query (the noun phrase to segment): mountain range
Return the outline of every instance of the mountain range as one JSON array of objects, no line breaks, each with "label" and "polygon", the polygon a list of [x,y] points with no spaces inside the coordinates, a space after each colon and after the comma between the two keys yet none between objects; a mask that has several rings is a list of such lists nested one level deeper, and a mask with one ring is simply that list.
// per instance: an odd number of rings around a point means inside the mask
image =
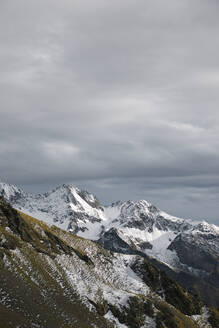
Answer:
[{"label": "mountain range", "polygon": [[[43,277],[51,271],[56,272],[58,280],[57,284],[61,283],[61,272],[57,265],[64,269],[66,277],[66,286],[70,284],[72,289],[72,280],[74,280],[74,291],[79,298],[80,307],[95,308],[98,317],[98,311],[102,312],[100,321],[105,323],[93,323],[98,327],[106,327],[111,324],[115,327],[192,327],[193,323],[177,325],[162,325],[157,318],[156,312],[164,316],[151,295],[155,293],[157,298],[161,298],[167,307],[175,306],[177,311],[191,317],[197,327],[211,327],[210,323],[206,321],[206,311],[204,305],[200,306],[199,297],[209,306],[219,307],[219,227],[205,222],[196,222],[186,219],[176,218],[160,210],[145,200],[137,201],[118,201],[109,206],[103,206],[95,196],[72,185],[62,185],[47,193],[37,195],[28,193],[15,186],[0,182],[0,193],[2,197],[2,214],[5,208],[9,208],[9,212],[27,225],[26,230],[32,229],[31,232],[13,231],[9,223],[5,223],[3,240],[10,244],[11,233],[15,234],[21,240],[18,247],[7,248],[7,260],[16,268],[15,261],[9,253],[13,253],[25,267],[24,271],[34,272],[38,270],[26,253],[20,250],[22,243],[27,242],[29,247],[40,256],[45,256],[49,266],[47,273],[42,273]],[[132,299],[131,294],[137,303],[137,312],[151,304],[152,316],[148,315],[143,311],[140,316],[141,325],[136,321],[135,325],[131,325],[124,313],[132,320],[128,308],[132,308]],[[95,273],[79,268],[76,273],[75,265],[79,258],[85,266],[99,271]],[[184,299],[186,295],[190,295],[188,291],[197,297],[189,296],[190,304],[195,310],[181,309],[189,301]],[[148,300],[139,303],[138,293]],[[63,259],[56,263],[51,262],[58,256]],[[27,240],[26,234],[35,236],[31,240]],[[104,277],[104,288],[102,280],[101,272],[109,278]],[[70,260],[64,261],[74,253],[74,259]],[[113,286],[113,292],[109,292],[109,286]],[[96,280],[93,288],[91,280]],[[33,246],[37,239],[38,247]],[[177,287],[179,282],[184,288]],[[171,290],[178,291],[171,295]],[[177,294],[181,301],[175,299]],[[38,279],[36,274],[32,280]],[[123,294],[127,289],[129,294]],[[117,288],[114,281],[118,281]],[[103,296],[97,298],[98,293]],[[10,205],[18,211],[11,209]],[[34,217],[40,220],[30,219]],[[163,318],[161,323],[167,319]],[[179,301],[180,305],[176,306]]]}]

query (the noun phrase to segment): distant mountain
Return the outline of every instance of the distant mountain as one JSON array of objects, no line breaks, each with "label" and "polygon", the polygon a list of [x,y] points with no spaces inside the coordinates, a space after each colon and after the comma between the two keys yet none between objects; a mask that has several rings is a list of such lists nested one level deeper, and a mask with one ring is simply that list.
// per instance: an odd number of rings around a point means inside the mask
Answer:
[{"label": "distant mountain", "polygon": [[16,186],[0,183],[0,193],[16,208],[49,224],[54,224],[63,229],[85,238],[97,241],[107,249],[124,254],[137,254],[145,258],[151,258],[157,267],[164,270],[185,287],[201,295],[209,305],[219,306],[219,227],[205,222],[200,223],[174,217],[160,210],[153,205],[144,200],[136,202],[130,201],[119,201],[109,206],[102,206],[95,196],[72,185],[63,185],[48,193],[35,195],[23,191]]},{"label": "distant mountain", "polygon": [[0,183],[0,192],[13,206],[50,224],[54,224],[67,231],[71,230],[73,231],[79,229],[80,225],[94,224],[92,223],[99,222],[104,218],[102,209],[100,208],[99,201],[91,194],[85,191],[82,191],[72,185],[63,185],[48,193],[34,195],[34,194],[27,193],[15,186],[3,183]]},{"label": "distant mountain", "polygon": [[[29,328],[39,327],[52,328],[88,328],[92,327],[109,328],[217,328],[219,323],[219,314],[217,310],[206,307],[199,298],[189,293],[167,275],[155,267],[146,259],[140,256],[114,253],[106,250],[96,242],[82,238],[53,226],[48,225],[14,209],[0,196],[0,328],[16,327]],[[17,198],[17,190],[13,189],[15,193]]]}]

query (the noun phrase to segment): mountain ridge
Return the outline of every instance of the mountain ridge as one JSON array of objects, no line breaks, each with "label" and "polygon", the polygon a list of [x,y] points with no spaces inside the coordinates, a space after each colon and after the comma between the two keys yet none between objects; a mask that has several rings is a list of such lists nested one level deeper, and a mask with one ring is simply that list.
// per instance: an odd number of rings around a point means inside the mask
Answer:
[{"label": "mountain ridge", "polygon": [[0,276],[1,282],[0,305],[0,327],[9,328],[20,326],[24,328],[44,327],[63,328],[86,328],[90,327],[107,328],[171,328],[215,328],[219,320],[217,311],[206,307],[196,296],[190,294],[165,274],[156,269],[150,262],[135,255],[118,254],[107,251],[97,243],[74,235],[55,226],[51,227],[45,223],[15,210],[0,196]]},{"label": "mountain ridge", "polygon": [[[218,284],[219,278],[219,227],[205,222],[194,222],[172,216],[160,210],[145,200],[135,201],[121,201],[115,202],[110,206],[102,206],[96,197],[87,191],[81,190],[73,185],[62,185],[47,193],[34,195],[24,192],[15,186],[0,183],[0,191],[11,204],[17,209],[41,220],[51,225],[56,225],[60,228],[85,238],[97,241],[106,248],[115,252],[126,254],[136,254],[153,259],[157,266],[162,268],[175,279],[194,292],[199,292],[208,304],[219,307],[219,288]],[[212,291],[215,297],[211,297]]]}]

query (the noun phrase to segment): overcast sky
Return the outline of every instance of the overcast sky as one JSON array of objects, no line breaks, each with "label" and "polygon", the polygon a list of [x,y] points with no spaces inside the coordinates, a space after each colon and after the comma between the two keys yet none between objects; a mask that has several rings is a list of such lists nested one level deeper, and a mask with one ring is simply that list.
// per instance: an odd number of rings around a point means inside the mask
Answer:
[{"label": "overcast sky", "polygon": [[0,179],[17,185],[28,191],[37,192],[46,191],[60,184],[71,182],[96,194],[104,204],[120,199],[146,199],[171,214],[198,219],[204,219],[219,224],[219,21],[219,0],[192,0],[77,0],[0,0]]}]

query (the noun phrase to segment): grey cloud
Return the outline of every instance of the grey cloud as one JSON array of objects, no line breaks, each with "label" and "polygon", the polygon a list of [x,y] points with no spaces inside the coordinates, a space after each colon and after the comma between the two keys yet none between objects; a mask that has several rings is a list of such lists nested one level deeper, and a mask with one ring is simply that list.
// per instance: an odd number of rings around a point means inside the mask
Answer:
[{"label": "grey cloud", "polygon": [[149,1],[113,0],[78,1],[24,0],[17,2],[9,0],[0,2],[0,71],[0,176],[3,180],[23,186],[28,190],[42,191],[61,183],[72,182],[95,192],[105,203],[120,198],[147,198],[175,215],[202,218],[203,214],[215,223],[218,218],[218,204],[219,156],[218,152],[219,140],[218,88],[219,80],[218,1],[190,0]]}]

